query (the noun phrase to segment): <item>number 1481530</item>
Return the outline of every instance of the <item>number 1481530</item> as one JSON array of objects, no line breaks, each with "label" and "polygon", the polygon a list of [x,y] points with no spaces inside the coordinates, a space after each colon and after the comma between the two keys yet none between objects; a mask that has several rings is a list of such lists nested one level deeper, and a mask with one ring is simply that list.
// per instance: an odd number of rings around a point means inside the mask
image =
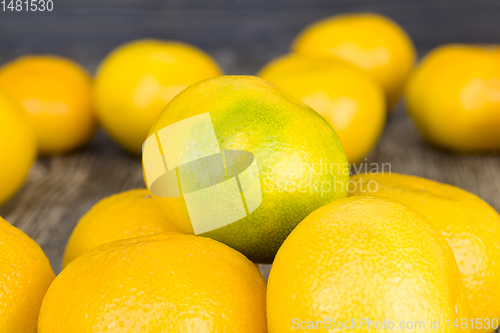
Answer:
[{"label": "number 1481530", "polygon": [[54,4],[52,0],[2,0],[0,3],[0,8],[2,8],[2,11],[20,12],[24,11],[27,12],[35,12],[52,11],[54,7]]}]

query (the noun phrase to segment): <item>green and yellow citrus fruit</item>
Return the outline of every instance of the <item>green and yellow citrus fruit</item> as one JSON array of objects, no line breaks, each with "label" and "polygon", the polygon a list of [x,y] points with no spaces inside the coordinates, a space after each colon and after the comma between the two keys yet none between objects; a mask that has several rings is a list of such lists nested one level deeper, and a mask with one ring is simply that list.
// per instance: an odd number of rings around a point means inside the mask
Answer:
[{"label": "green and yellow citrus fruit", "polygon": [[193,83],[222,74],[221,70],[212,58],[201,50],[193,46],[181,42],[146,39],[131,42],[119,47],[108,56],[101,64],[96,75],[95,90],[98,117],[101,124],[111,137],[126,150],[136,155],[140,155],[142,145],[150,128],[158,115],[173,97]]},{"label": "green and yellow citrus fruit", "polygon": [[[338,137],[328,123],[316,112],[301,102],[287,95],[274,86],[259,78],[251,76],[223,76],[203,81],[191,86],[175,97],[158,117],[149,134],[154,134],[165,127],[194,116],[209,113],[220,150],[243,150],[253,154],[258,167],[262,197],[262,202],[255,211],[238,221],[202,234],[226,244],[240,251],[254,262],[269,263],[286,237],[300,221],[316,208],[347,195],[345,186],[349,176],[346,157]],[[167,218],[184,232],[194,232],[184,198],[152,196],[163,209]],[[183,158],[194,160],[205,153],[200,148],[192,145],[182,148]],[[177,141],[172,137],[172,145]]]},{"label": "green and yellow citrus fruit", "polygon": [[14,227],[0,217],[0,332],[5,333],[36,333],[38,317],[43,298],[49,286],[55,277],[48,260],[40,247],[22,231]]},{"label": "green and yellow citrus fruit", "polygon": [[354,163],[361,161],[376,143],[384,127],[386,116],[386,106],[384,92],[376,82],[355,68],[338,61],[326,59],[319,59],[293,54],[289,54],[273,61],[262,69],[258,76],[276,85],[292,96],[300,100],[318,112],[334,129],[341,141],[349,162]]},{"label": "green and yellow citrus fruit", "polygon": [[[349,194],[354,195],[374,195],[394,199],[413,208],[429,219],[432,224],[444,235],[452,249],[459,268],[467,297],[471,318],[481,318],[480,323],[484,327],[480,330],[475,320],[472,332],[492,332],[494,328],[491,323],[500,321],[500,286],[498,282],[500,278],[500,242],[497,237],[500,232],[500,216],[492,207],[478,197],[459,188],[452,186],[417,177],[395,174],[361,174],[352,178],[356,185],[356,189]],[[367,185],[368,181],[373,184],[367,192]],[[488,329],[487,320],[490,324]]]},{"label": "green and yellow citrus fruit", "polygon": [[63,268],[67,266],[73,260],[100,245],[116,240],[156,234],[167,232],[176,232],[180,230],[171,223],[167,222],[163,212],[160,208],[153,200],[148,190],[144,189],[134,189],[108,197],[100,201],[87,212],[80,220],[74,230],[69,240],[64,254],[63,263]]},{"label": "green and yellow citrus fruit", "polygon": [[16,193],[23,184],[36,157],[36,140],[34,132],[26,116],[23,111],[4,91],[0,89],[0,154],[2,162],[0,164],[0,206]]},{"label": "green and yellow citrus fruit", "polygon": [[127,333],[132,332],[199,332],[210,333],[227,332],[250,333],[266,333],[266,314],[265,305],[266,283],[257,268],[240,253],[223,244],[210,239],[177,233],[166,234],[119,240],[102,245],[76,259],[65,268],[51,285],[43,301],[37,333],[64,333],[103,332]]},{"label": "green and yellow citrus fruit", "polygon": [[[347,198],[333,202],[313,212],[294,229],[278,252],[269,276],[267,302],[268,333],[295,332],[314,332],[310,325],[323,321],[330,325],[335,320],[335,327],[330,326],[331,331],[347,331],[349,327],[338,328],[343,324],[349,322],[350,329],[362,332],[390,332],[398,330],[401,321],[424,322],[425,327],[411,327],[419,332],[437,332],[429,325],[440,320],[440,332],[470,332],[467,328],[458,331],[451,325],[457,320],[469,320],[464,290],[459,271],[451,250],[445,239],[439,232],[424,216],[399,202],[384,198],[367,196]],[[372,321],[372,326],[352,326],[352,321],[358,322],[362,318]],[[382,322],[383,326],[375,328],[377,320]],[[392,329],[389,322],[393,322]]]}]

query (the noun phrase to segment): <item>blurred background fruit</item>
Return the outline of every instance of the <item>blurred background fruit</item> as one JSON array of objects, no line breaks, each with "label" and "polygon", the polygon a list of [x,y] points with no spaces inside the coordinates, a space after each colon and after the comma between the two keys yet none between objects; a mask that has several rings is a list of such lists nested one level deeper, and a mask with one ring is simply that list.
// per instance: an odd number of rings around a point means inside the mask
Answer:
[{"label": "blurred background fruit", "polygon": [[171,223],[167,222],[163,212],[160,208],[153,200],[148,190],[144,189],[134,189],[108,197],[100,201],[89,210],[80,220],[74,230],[67,244],[63,260],[63,268],[67,266],[73,260],[100,245],[116,240],[157,234],[165,232],[177,232],[180,230]]},{"label": "blurred background fruit", "polygon": [[376,82],[353,67],[339,61],[313,58],[296,54],[289,54],[273,61],[267,65],[260,71],[259,76],[276,85],[287,93],[308,105],[320,114],[334,129],[341,141],[349,163],[354,163],[362,160],[376,143],[384,127],[386,116],[386,107],[384,93]]},{"label": "blurred background fruit", "polygon": [[[396,200],[416,210],[426,217],[446,238],[452,249],[460,270],[467,297],[469,311],[472,318],[487,318],[490,322],[495,318],[500,322],[500,285],[498,281],[500,277],[500,242],[497,237],[500,232],[500,217],[496,211],[480,198],[457,187],[439,183],[424,178],[402,175],[394,174],[362,174],[354,176],[352,180],[356,185],[350,195],[361,195],[380,196]],[[478,325],[474,324],[472,332],[493,332],[492,328],[475,329]],[[371,182],[376,185],[370,185],[371,190],[367,190],[367,184]],[[486,321],[480,323],[486,324]]]},{"label": "blurred background fruit", "polygon": [[425,140],[433,146],[461,153],[477,153],[500,152],[500,47],[496,45],[465,45],[454,44],[439,47],[431,52],[426,56],[410,78],[406,92],[408,111]]},{"label": "blurred background fruit", "polygon": [[[409,207],[390,199],[371,197],[352,197],[333,202],[313,212],[294,229],[278,252],[269,276],[267,300],[268,333],[294,332],[292,324],[294,318],[315,322],[329,318],[343,322],[367,318],[374,322],[379,321],[383,322],[392,321],[397,325],[403,320],[425,321],[425,328],[417,331],[432,332],[429,322],[440,320],[442,331],[449,331],[443,325],[449,320],[453,323],[456,318],[469,318],[463,286],[453,254],[444,237],[430,223],[426,218]],[[374,331],[365,326],[358,331]]]},{"label": "blurred background fruit", "polygon": [[38,144],[38,150],[41,155],[57,155],[70,152],[89,143],[96,129],[96,122],[93,107],[90,78],[88,73],[72,60],[56,56],[24,56],[13,61],[0,68],[0,87],[5,89],[18,105],[24,109],[35,130]]},{"label": "blurred background fruit", "polygon": [[380,84],[386,93],[388,108],[394,106],[402,92],[407,78],[414,63],[415,51],[411,39],[399,25],[387,17],[372,13],[348,13],[320,20],[305,28],[298,36],[294,42],[292,49],[298,53],[316,57],[341,59],[363,70]]},{"label": "blurred background fruit", "polygon": [[147,39],[128,43],[116,49],[101,64],[96,75],[95,92],[98,115],[101,124],[111,137],[127,151],[136,155],[140,155],[142,146],[149,130],[158,115],[173,97],[193,83],[223,74],[221,70],[214,60],[207,54],[198,48],[182,42]]},{"label": "blurred background fruit", "polygon": [[[209,112],[221,150],[242,150],[252,152],[258,165],[262,196],[262,202],[255,211],[240,220],[220,228],[201,234],[222,242],[240,251],[253,261],[260,263],[270,263],[284,240],[294,227],[311,212],[329,202],[347,196],[346,184],[349,174],[347,160],[339,139],[329,124],[312,109],[263,80],[253,76],[223,76],[203,81],[191,86],[175,97],[160,115],[150,131],[151,135],[167,126],[196,115]],[[192,234],[193,230],[184,199],[172,197],[157,197],[153,192],[153,197],[163,209],[168,220],[184,232]],[[191,160],[204,156],[204,152],[195,146],[181,151]],[[199,183],[205,183],[206,179],[200,179]]]},{"label": "blurred background fruit", "polygon": [[266,333],[265,297],[266,283],[257,268],[239,252],[211,239],[174,233],[120,240],[102,245],[72,262],[53,282],[43,302],[38,329],[38,333],[77,333],[91,330],[121,332],[221,332]]},{"label": "blurred background fruit", "polygon": [[36,138],[32,127],[22,109],[0,88],[0,188],[0,206],[4,203],[18,191],[23,184],[36,157]]},{"label": "blurred background fruit", "polygon": [[0,332],[5,333],[36,333],[38,317],[43,298],[55,276],[49,263],[42,250],[37,243],[20,230],[14,227],[0,217]]}]

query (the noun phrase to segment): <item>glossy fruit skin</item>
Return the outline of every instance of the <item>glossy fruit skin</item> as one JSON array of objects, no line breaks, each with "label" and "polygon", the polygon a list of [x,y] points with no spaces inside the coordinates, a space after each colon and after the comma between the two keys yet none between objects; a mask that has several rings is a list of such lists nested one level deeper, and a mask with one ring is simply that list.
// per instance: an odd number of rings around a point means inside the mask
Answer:
[{"label": "glossy fruit skin", "polygon": [[24,56],[7,64],[0,69],[0,87],[5,89],[18,105],[24,109],[36,133],[39,155],[60,155],[85,146],[90,142],[97,128],[97,123],[93,108],[93,101],[90,76],[85,70],[71,60],[56,56]]},{"label": "glossy fruit skin", "polygon": [[160,208],[153,200],[147,189],[135,189],[110,196],[100,201],[95,205],[82,217],[73,231],[66,248],[63,260],[63,268],[67,266],[73,260],[100,245],[117,240],[157,234],[167,232],[179,232],[179,229],[171,223],[166,222],[164,214]]},{"label": "glossy fruit skin", "polygon": [[380,15],[369,13],[349,13],[335,16],[318,21],[305,28],[294,41],[292,48],[296,52],[307,55],[319,57],[331,57],[345,61],[363,70],[382,86],[386,94],[388,107],[392,107],[397,101],[403,90],[405,83],[415,61],[415,49],[410,38],[402,28],[389,18]]},{"label": "glossy fruit skin", "polygon": [[[201,234],[219,241],[236,249],[256,263],[270,263],[284,240],[294,227],[313,210],[327,203],[347,196],[346,184],[349,176],[347,160],[339,139],[332,128],[322,117],[309,107],[261,79],[253,76],[222,76],[195,84],[176,96],[160,115],[150,131],[150,135],[166,126],[195,115],[209,112],[221,150],[244,150],[253,153],[258,164],[262,196],[262,202],[256,210],[246,217],[226,226]],[[153,196],[171,222],[187,234],[193,231],[184,199]],[[331,187],[327,193],[327,184]]]},{"label": "glossy fruit skin", "polygon": [[289,54],[273,61],[264,67],[259,74],[260,77],[276,85],[287,93],[308,105],[325,118],[340,138],[349,163],[360,162],[376,143],[384,127],[386,116],[386,107],[384,93],[377,83],[357,69],[339,61],[313,58],[296,54]]},{"label": "glossy fruit skin", "polygon": [[240,253],[214,240],[177,233],[165,234],[120,240],[105,244],[76,259],[59,275],[51,286],[43,302],[38,329],[38,333],[121,332],[221,332],[266,333],[265,302],[266,283],[257,268]]},{"label": "glossy fruit skin", "polygon": [[468,45],[452,44],[440,47],[430,52],[421,62],[410,78],[405,93],[409,113],[423,137],[430,144],[439,148],[459,153],[479,153],[500,152],[500,47],[496,45],[489,46],[483,45]]},{"label": "glossy fruit skin", "polygon": [[0,217],[0,332],[5,333],[36,333],[38,316],[44,295],[55,276],[47,258],[40,247],[22,231],[14,227]]},{"label": "glossy fruit skin", "polygon": [[[374,195],[394,199],[413,208],[426,217],[445,237],[452,249],[460,271],[466,294],[471,318],[482,318],[481,323],[485,323],[484,318],[500,320],[500,285],[498,281],[500,277],[500,242],[497,236],[500,232],[500,216],[495,210],[480,198],[459,188],[418,177],[396,174],[360,174],[351,179],[358,185],[357,190],[350,193],[352,195]],[[367,182],[375,182],[378,186],[377,191],[361,193],[359,183],[364,182],[365,189]],[[473,329],[472,332],[490,332],[494,329]],[[371,189],[375,191],[375,186],[371,184]]]},{"label": "glossy fruit skin", "polygon": [[220,75],[222,71],[213,59],[201,50],[191,45],[179,42],[147,39],[130,42],[121,46],[112,52],[100,65],[95,79],[95,92],[98,116],[100,123],[111,137],[123,148],[134,155],[140,155],[143,143],[150,128],[159,114],[175,95],[190,85],[202,80]]},{"label": "glossy fruit skin", "polygon": [[[268,280],[267,309],[269,333],[314,331],[292,329],[292,318],[315,321],[329,318],[344,322],[351,319],[368,318],[372,321],[393,321],[398,324],[402,321],[417,320],[426,322],[426,327],[418,332],[436,332],[430,326],[430,320],[441,318],[441,332],[453,332],[442,324],[448,319],[468,318],[464,292],[457,266],[450,248],[441,234],[423,216],[407,206],[389,199],[372,197],[353,197],[335,201],[313,212],[294,229],[278,252]],[[358,331],[374,332],[365,326]],[[380,332],[390,332],[390,329],[381,329]]]},{"label": "glossy fruit skin", "polygon": [[13,196],[21,187],[24,183],[30,169],[36,158],[36,141],[33,129],[24,113],[4,91],[0,89],[0,155],[2,158],[0,165],[0,206]]}]

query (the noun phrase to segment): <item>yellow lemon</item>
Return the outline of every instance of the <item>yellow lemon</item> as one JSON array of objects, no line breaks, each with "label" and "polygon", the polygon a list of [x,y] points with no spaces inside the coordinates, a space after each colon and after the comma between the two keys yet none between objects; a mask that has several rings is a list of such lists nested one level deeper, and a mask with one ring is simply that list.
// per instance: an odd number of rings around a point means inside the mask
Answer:
[{"label": "yellow lemon", "polygon": [[40,314],[38,333],[121,332],[211,332],[266,333],[265,293],[267,284],[254,264],[238,252],[214,240],[176,233],[120,240],[102,245],[72,262],[55,280],[45,296]]},{"label": "yellow lemon", "polygon": [[[197,234],[218,240],[240,251],[253,261],[260,263],[270,263],[283,241],[295,226],[311,212],[329,202],[347,196],[346,184],[349,178],[349,170],[345,154],[337,135],[328,123],[311,108],[263,80],[253,76],[221,76],[192,85],[174,98],[158,117],[149,134],[156,145],[156,135],[162,136],[161,143],[163,158],[173,171],[179,173],[182,195],[161,195],[153,190],[165,177],[155,183],[147,184],[155,199],[162,208],[169,221],[186,233],[195,233],[194,225],[203,230]],[[143,164],[145,170],[156,172],[163,164],[151,167],[145,154]],[[223,226],[205,230],[205,226],[215,224],[230,217]],[[246,161],[252,161],[240,169],[230,167]],[[201,125],[191,125],[195,119],[208,119]],[[237,158],[231,157],[243,151],[248,153]],[[203,167],[209,161],[221,162]],[[177,187],[177,180],[174,175],[174,183]]]},{"label": "yellow lemon", "polygon": [[433,146],[461,153],[477,153],[500,152],[500,46],[460,45],[447,45],[438,48],[426,56],[410,78],[405,94],[408,106],[408,111],[425,140]]},{"label": "yellow lemon", "polygon": [[374,195],[393,199],[412,207],[426,217],[446,238],[452,249],[460,270],[467,297],[471,317],[475,321],[467,323],[473,332],[492,332],[500,321],[500,286],[498,282],[500,278],[500,241],[496,238],[500,231],[500,217],[494,209],[478,197],[459,188],[452,186],[417,177],[395,174],[361,174],[351,178],[356,186],[351,186],[352,195]]},{"label": "yellow lemon", "polygon": [[357,70],[341,62],[307,57],[296,54],[290,54],[273,61],[262,69],[258,76],[278,86],[289,94],[307,104],[324,117],[333,128],[342,142],[348,161],[352,163],[361,161],[376,143],[383,129],[386,117],[386,107],[384,93],[377,83]]},{"label": "yellow lemon", "polygon": [[54,56],[25,56],[11,62],[0,69],[0,84],[27,113],[36,133],[39,153],[45,155],[63,154],[84,146],[89,143],[95,132],[97,124],[93,110],[93,102],[90,77],[86,71],[77,64],[65,58]]},{"label": "yellow lemon", "polygon": [[222,74],[221,70],[214,60],[198,48],[181,42],[154,40],[138,40],[121,46],[111,53],[101,64],[98,70],[95,83],[95,92],[98,115],[101,124],[111,137],[126,150],[138,156],[141,152],[141,148],[149,130],[158,115],[174,96],[193,83]]},{"label": "yellow lemon", "polygon": [[[426,332],[458,332],[452,325],[455,319],[469,320],[462,281],[453,254],[444,237],[430,223],[425,217],[405,205],[389,199],[372,197],[352,197],[333,202],[313,212],[293,230],[278,252],[269,276],[267,301],[268,333],[305,331],[312,332],[316,329],[346,330],[350,328],[362,332],[391,332],[395,330]],[[440,321],[440,330],[431,327],[436,321]],[[359,322],[362,318],[366,319],[363,325]]]},{"label": "yellow lemon", "polygon": [[403,29],[393,21],[386,17],[370,13],[353,13],[334,16],[317,22],[305,28],[296,39],[292,48],[299,53],[312,56],[337,58],[354,65],[363,70],[377,81],[384,89],[389,108],[395,104],[401,94],[415,59],[415,51],[412,41]]},{"label": "yellow lemon", "polygon": [[45,255],[40,247],[22,231],[14,227],[0,217],[0,332],[5,333],[36,333],[38,317],[43,298],[55,276]]},{"label": "yellow lemon", "polygon": [[98,246],[115,240],[156,234],[166,232],[178,232],[179,230],[175,225],[168,223],[162,211],[153,200],[148,190],[144,189],[135,189],[110,196],[100,201],[94,206],[82,217],[73,231],[66,248],[63,260],[63,268],[76,258],[88,252]]},{"label": "yellow lemon", "polygon": [[5,92],[0,89],[0,156],[2,156],[2,161],[0,164],[0,206],[16,193],[23,184],[36,157],[36,141],[34,132],[27,118],[23,112]]}]

